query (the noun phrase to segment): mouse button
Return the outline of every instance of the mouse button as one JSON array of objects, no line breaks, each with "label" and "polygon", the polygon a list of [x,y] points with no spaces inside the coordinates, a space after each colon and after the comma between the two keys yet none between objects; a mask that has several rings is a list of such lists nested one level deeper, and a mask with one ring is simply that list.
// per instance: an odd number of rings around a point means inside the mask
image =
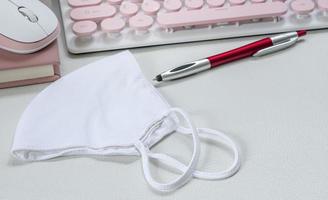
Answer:
[{"label": "mouse button", "polygon": [[34,43],[44,39],[47,36],[37,23],[32,23],[20,16],[24,20],[19,20],[14,23],[7,23],[4,28],[4,32],[1,31],[1,33],[8,38],[15,41],[25,43]]},{"label": "mouse button", "polygon": [[16,6],[17,8],[17,5],[13,2],[10,0],[4,0],[6,1],[1,1],[1,6],[5,6],[6,7],[12,5],[12,6]]},{"label": "mouse button", "polygon": [[8,0],[8,3],[9,1],[12,5],[13,4],[18,7],[20,6],[22,1],[20,0]]},{"label": "mouse button", "polygon": [[14,41],[25,43],[33,43],[39,41],[43,39],[47,36],[37,23],[32,23],[21,14],[18,9],[17,5],[12,2],[5,0],[0,0],[0,25],[1,23],[0,30],[0,34]]},{"label": "mouse button", "polygon": [[58,21],[56,16],[52,11],[51,9],[46,6],[46,5],[39,1],[31,0],[23,0],[25,1],[21,1],[20,5],[30,10],[35,14],[38,19],[37,23],[38,23],[41,28],[49,35],[55,31],[58,25]]},{"label": "mouse button", "polygon": [[0,7],[0,14],[6,17],[0,17],[7,21],[9,16],[14,15],[20,14],[18,13],[17,12],[17,6],[9,1],[3,1],[1,0]]},{"label": "mouse button", "polygon": [[18,10],[19,12],[31,22],[34,23],[38,22],[38,17],[32,12],[34,11],[32,11],[27,8],[23,7],[19,7]]},{"label": "mouse button", "polygon": [[57,17],[53,14],[48,13],[47,15],[42,15],[38,14],[38,22],[37,22],[42,29],[49,35],[55,31],[58,26],[58,21]]},{"label": "mouse button", "polygon": [[20,24],[30,23],[18,12],[17,7],[16,5],[8,1],[4,1],[0,0],[1,1],[0,6],[0,25],[1,23],[0,29],[0,33],[8,38],[15,40],[16,40],[15,37],[17,31],[18,33],[17,29],[21,29],[18,27],[23,26]]}]

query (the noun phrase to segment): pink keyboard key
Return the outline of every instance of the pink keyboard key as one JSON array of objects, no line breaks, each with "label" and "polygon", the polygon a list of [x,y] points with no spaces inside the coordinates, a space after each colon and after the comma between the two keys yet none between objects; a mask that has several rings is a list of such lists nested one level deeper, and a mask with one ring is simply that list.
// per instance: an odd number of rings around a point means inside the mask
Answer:
[{"label": "pink keyboard key", "polygon": [[73,33],[78,36],[81,37],[90,36],[97,31],[97,24],[95,22],[91,21],[78,21],[80,22],[75,22],[72,27]]},{"label": "pink keyboard key", "polygon": [[121,12],[123,16],[125,16],[129,17],[134,15],[138,12],[139,8],[138,7],[135,3],[127,2],[123,2],[121,6],[120,7],[120,12]]},{"label": "pink keyboard key", "polygon": [[159,13],[157,19],[158,23],[161,27],[168,28],[181,27],[185,26],[200,25],[207,25],[211,24],[232,22],[246,20],[258,19],[262,18],[277,17],[283,15],[287,12],[287,7],[284,3],[280,2],[266,2],[268,3],[254,4],[250,4],[238,6],[227,7],[206,9],[185,11],[166,13]]},{"label": "pink keyboard key", "polygon": [[136,3],[142,3],[144,1],[142,0],[130,0],[131,2]]},{"label": "pink keyboard key", "polygon": [[108,18],[102,21],[101,23],[101,27],[104,32],[113,33],[118,33],[122,31],[124,29],[125,25],[125,21],[123,19],[116,17],[114,18]]},{"label": "pink keyboard key", "polygon": [[141,7],[142,7],[142,9],[146,14],[153,15],[157,13],[160,9],[160,3],[156,1],[152,0],[146,0],[148,1],[144,1]]},{"label": "pink keyboard key", "polygon": [[310,13],[314,10],[315,6],[314,2],[311,0],[296,0],[292,1],[290,5],[293,11],[298,14],[301,15],[306,15]]},{"label": "pink keyboard key", "polygon": [[210,8],[219,7],[223,6],[225,2],[225,0],[207,0],[207,4],[208,4]]},{"label": "pink keyboard key", "polygon": [[266,2],[266,0],[251,0],[252,3],[262,3]]},{"label": "pink keyboard key", "polygon": [[199,9],[204,5],[204,1],[202,0],[185,0],[185,5],[187,8],[192,10],[193,9]]},{"label": "pink keyboard key", "polygon": [[164,0],[164,1],[163,5],[166,10],[169,11],[177,11],[181,9],[182,5],[182,4],[180,0]]},{"label": "pink keyboard key", "polygon": [[139,14],[134,16],[129,19],[129,23],[130,27],[131,27],[139,31],[145,31],[149,29],[152,25],[154,21],[153,18],[147,15],[141,14]]},{"label": "pink keyboard key", "polygon": [[230,4],[233,5],[242,5],[247,1],[245,0],[229,0]]},{"label": "pink keyboard key", "polygon": [[99,21],[105,18],[112,17],[116,12],[116,8],[112,6],[107,4],[103,4],[103,5],[94,6],[86,7],[75,8],[71,10],[70,17],[73,19],[71,20],[79,21],[86,20]]},{"label": "pink keyboard key", "polygon": [[325,12],[328,12],[328,0],[319,0],[317,1],[318,7],[319,9]]},{"label": "pink keyboard key", "polygon": [[92,6],[100,4],[103,1],[101,0],[68,0],[68,4],[72,7],[77,7]]},{"label": "pink keyboard key", "polygon": [[109,4],[114,5],[120,5],[121,4],[123,0],[107,0]]}]

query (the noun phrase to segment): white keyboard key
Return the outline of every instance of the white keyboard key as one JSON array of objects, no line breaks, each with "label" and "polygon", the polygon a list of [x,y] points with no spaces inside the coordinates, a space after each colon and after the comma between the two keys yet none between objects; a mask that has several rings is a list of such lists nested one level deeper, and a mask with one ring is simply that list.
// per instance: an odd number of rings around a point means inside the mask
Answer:
[{"label": "white keyboard key", "polygon": [[319,0],[317,1],[318,7],[321,11],[322,11],[324,16],[328,16],[328,0]]},{"label": "white keyboard key", "polygon": [[126,24],[124,20],[118,17],[113,17],[115,18],[110,18],[104,19],[101,23],[101,28],[104,32],[111,33],[119,33],[124,29]]},{"label": "white keyboard key", "polygon": [[75,8],[71,10],[70,16],[72,20],[79,21],[86,20],[99,21],[106,18],[114,16],[116,12],[116,8],[112,6],[107,4],[103,4],[103,5],[94,6],[86,7]]},{"label": "white keyboard key", "polygon": [[180,0],[164,0],[164,1],[163,5],[166,10],[171,12],[180,10],[182,6],[182,4]]},{"label": "white keyboard key", "polygon": [[246,20],[258,19],[261,18],[278,17],[285,14],[287,11],[287,7],[284,3],[280,2],[266,2],[268,3],[254,4],[250,4],[239,6],[226,7],[211,9],[206,9],[186,11],[175,12],[167,13],[159,13],[157,19],[159,25],[164,28],[171,28],[187,26],[200,25],[206,25],[220,23],[225,23]]},{"label": "white keyboard key", "polygon": [[138,12],[139,8],[135,3],[127,2],[123,2],[121,6],[120,7],[120,11],[123,16],[130,17],[134,15]]},{"label": "white keyboard key", "polygon": [[152,0],[146,0],[148,1],[144,1],[141,7],[142,7],[142,9],[146,14],[153,15],[157,13],[160,9],[160,3],[156,1]]},{"label": "white keyboard key", "polygon": [[97,31],[97,24],[95,22],[91,21],[78,21],[80,22],[75,22],[72,27],[73,33],[79,37],[83,37],[90,36]]},{"label": "white keyboard key", "polygon": [[121,4],[123,0],[107,0],[108,3],[112,5],[120,5]]},{"label": "white keyboard key", "polygon": [[129,23],[130,27],[131,27],[138,31],[147,31],[152,25],[154,21],[153,18],[147,15],[143,14],[139,14],[134,16],[129,19]]},{"label": "white keyboard key", "polygon": [[210,8],[219,7],[223,6],[225,4],[225,0],[207,0],[207,4],[208,4]]},{"label": "white keyboard key", "polygon": [[101,0],[68,0],[68,4],[72,7],[77,7],[92,6],[100,4],[103,1]]},{"label": "white keyboard key", "polygon": [[185,5],[188,9],[192,10],[195,9],[199,9],[204,5],[204,1],[202,0],[185,0]]},{"label": "white keyboard key", "polygon": [[290,5],[293,11],[299,15],[307,15],[313,11],[315,7],[315,5],[313,1],[311,0],[293,0]]},{"label": "white keyboard key", "polygon": [[247,1],[245,0],[229,0],[230,4],[233,5],[242,5]]}]

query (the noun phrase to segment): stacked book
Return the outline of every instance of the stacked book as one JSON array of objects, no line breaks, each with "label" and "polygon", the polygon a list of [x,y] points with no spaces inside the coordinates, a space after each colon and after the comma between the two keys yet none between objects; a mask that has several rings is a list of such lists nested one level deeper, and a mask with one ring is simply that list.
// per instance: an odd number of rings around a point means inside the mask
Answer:
[{"label": "stacked book", "polygon": [[60,61],[58,51],[58,46],[57,41],[55,41],[45,48],[37,52],[30,54],[17,54],[0,49],[0,89],[12,87],[29,85],[50,82],[54,81],[60,78],[60,72],[59,67]]}]

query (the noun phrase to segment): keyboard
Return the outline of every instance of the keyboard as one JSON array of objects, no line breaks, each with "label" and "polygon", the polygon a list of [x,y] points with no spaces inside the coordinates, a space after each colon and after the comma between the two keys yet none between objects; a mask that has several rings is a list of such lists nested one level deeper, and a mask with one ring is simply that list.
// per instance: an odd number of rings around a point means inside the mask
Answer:
[{"label": "keyboard", "polygon": [[75,54],[111,50],[179,43],[246,36],[275,33],[305,29],[309,30],[316,29],[328,28],[328,0],[60,0],[63,24],[67,46],[70,52]]}]

